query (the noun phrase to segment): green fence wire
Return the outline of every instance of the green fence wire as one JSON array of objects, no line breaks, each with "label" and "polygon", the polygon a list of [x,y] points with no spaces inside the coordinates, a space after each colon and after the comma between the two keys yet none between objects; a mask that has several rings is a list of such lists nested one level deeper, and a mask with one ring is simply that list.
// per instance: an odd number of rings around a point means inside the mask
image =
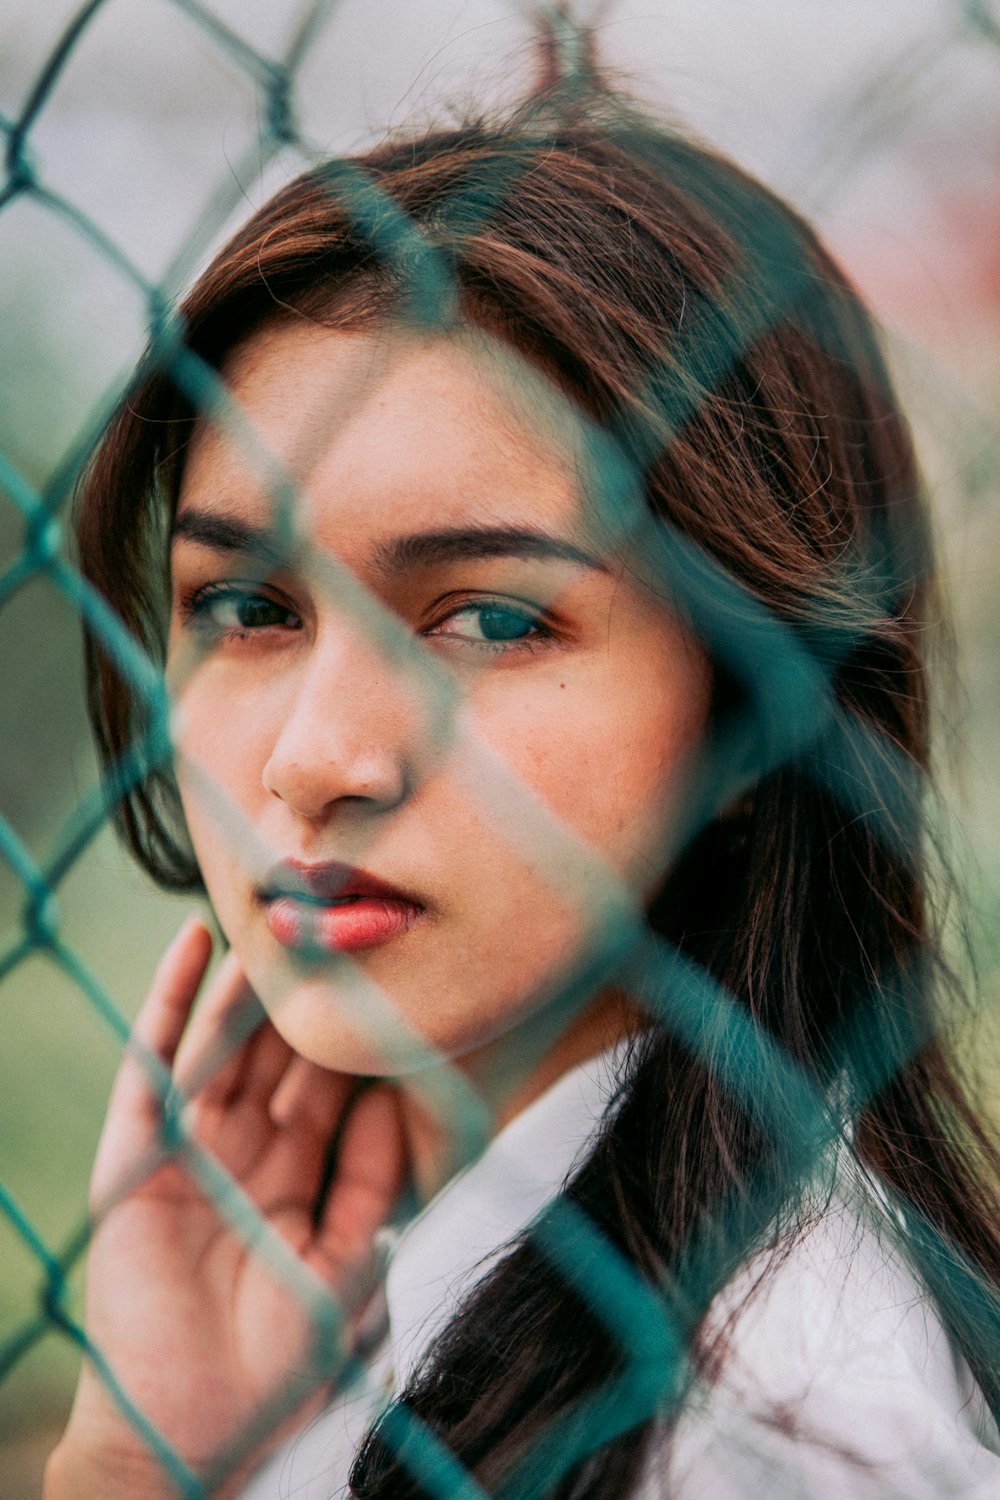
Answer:
[{"label": "green fence wire", "polygon": [[[690,376],[679,395],[666,370],[649,370],[649,404],[663,419],[645,433],[583,430],[589,492],[606,535],[634,544],[776,732],[751,773],[739,765],[739,743],[719,744],[683,831],[687,839],[755,777],[793,761],[803,765],[854,817],[880,816],[884,838],[893,838],[892,789],[903,774],[889,746],[869,743],[836,705],[828,685],[854,643],[848,631],[811,649],[694,546],[653,523],[638,498],[644,469],[683,426],[699,390],[711,389],[772,322],[795,314],[810,294],[794,253],[778,237],[751,247],[764,318],[722,319],[709,309],[670,359]],[[193,228],[163,276],[152,281],[85,207],[49,185],[33,158],[32,138],[88,30],[113,0],[91,0],[70,23],[14,116],[0,119],[5,158],[0,213],[31,201],[103,257],[129,295],[139,294],[145,307],[151,362],[245,451],[273,502],[275,535],[292,545],[299,523],[298,490],[231,401],[216,374],[187,348],[173,309],[177,294],[252,182],[284,151],[315,165],[324,155],[296,126],[296,84],[322,29],[335,13],[335,0],[307,4],[282,56],[266,56],[198,0],[169,0],[257,92],[260,127],[255,145]],[[653,935],[622,882],[526,791],[484,744],[474,746],[484,817],[547,879],[574,868],[589,897],[585,954],[542,999],[558,1029],[601,974],[627,965],[636,995],[772,1129],[795,1139],[805,1180],[839,1128],[827,1102],[776,1043],[690,959]],[[0,490],[23,519],[23,543],[0,577],[0,611],[33,584],[57,591],[142,697],[148,710],[145,734],[73,811],[44,857],[0,814],[0,853],[17,883],[20,914],[0,964],[0,980],[36,959],[55,968],[118,1050],[127,1042],[130,1022],[64,934],[59,893],[130,787],[171,758],[170,704],[161,673],[72,563],[63,532],[68,497],[120,391],[115,390],[55,474],[38,488],[0,451]],[[571,1203],[558,1199],[531,1230],[539,1250],[574,1287],[624,1354],[621,1372],[561,1425],[504,1487],[510,1496],[542,1495],[575,1462],[656,1412],[685,1378],[685,1334],[656,1293]],[[213,1481],[196,1476],[137,1404],[81,1323],[71,1282],[94,1227],[88,1219],[60,1243],[50,1243],[15,1194],[0,1182],[0,1214],[34,1265],[34,1312],[0,1334],[0,1382],[13,1375],[40,1342],[55,1333],[84,1353],[184,1496],[207,1495]],[[344,1310],[318,1288],[216,1160],[190,1137],[165,1068],[146,1055],[149,1078],[164,1102],[163,1147],[180,1155],[236,1231],[308,1312],[314,1329],[315,1374],[346,1380],[354,1373],[336,1355]],[[450,264],[366,175],[344,160],[327,169],[327,186],[379,259],[399,270],[409,290],[408,317],[421,328],[448,327],[456,304]],[[422,654],[335,562],[328,560],[323,580],[432,707],[441,740],[463,732],[453,681]],[[382,1432],[431,1496],[479,1497],[483,1492],[432,1432],[403,1407],[395,1407]],[[724,1261],[738,1257],[774,1211],[766,1195],[756,1204],[739,1203],[687,1256],[687,1303],[705,1307]],[[429,1101],[468,1160],[482,1144],[487,1113],[463,1074],[441,1065],[427,1067]],[[835,166],[850,171],[852,150],[863,155],[873,132],[891,126],[940,49],[933,38],[903,78],[880,77],[869,90],[861,122]],[[415,1063],[439,1063],[422,1039],[406,1027],[390,1001],[357,972],[358,1005],[375,1047]],[[997,45],[1000,27],[986,0],[965,0],[950,12],[948,34]],[[498,178],[448,208],[469,234],[511,182]],[[220,1475],[287,1413],[280,1398],[219,1461]],[[867,1082],[876,1091],[903,1062],[878,1035]],[[874,578],[871,606],[885,609],[894,580]],[[568,67],[581,65],[575,32],[563,32]],[[843,1036],[844,1051],[863,1056],[871,1037]],[[554,392],[538,391],[557,421],[566,416]],[[252,832],[232,825],[235,846],[249,849]],[[526,385],[539,377],[514,360],[514,378]],[[217,789],[220,821],[233,822]]]}]

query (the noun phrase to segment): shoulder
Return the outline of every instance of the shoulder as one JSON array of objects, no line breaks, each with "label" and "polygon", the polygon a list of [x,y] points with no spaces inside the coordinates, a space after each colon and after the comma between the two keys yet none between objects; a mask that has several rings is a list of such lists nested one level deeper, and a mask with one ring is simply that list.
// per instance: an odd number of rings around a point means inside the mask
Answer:
[{"label": "shoulder", "polygon": [[710,1327],[724,1338],[725,1362],[716,1385],[695,1390],[670,1444],[655,1445],[642,1500],[667,1493],[679,1500],[848,1500],[939,1500],[1000,1494],[1000,1441],[982,1396],[923,1287],[898,1248],[891,1218],[874,1199],[855,1193],[833,1195],[793,1240],[753,1259],[722,1294],[710,1313]]}]

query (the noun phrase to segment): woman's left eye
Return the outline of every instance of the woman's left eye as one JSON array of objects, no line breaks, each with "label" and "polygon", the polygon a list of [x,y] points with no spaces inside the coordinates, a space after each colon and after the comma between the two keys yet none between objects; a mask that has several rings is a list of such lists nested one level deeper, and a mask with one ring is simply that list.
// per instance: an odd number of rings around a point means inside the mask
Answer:
[{"label": "woman's left eye", "polygon": [[454,638],[477,645],[501,650],[506,646],[527,646],[551,634],[537,614],[526,606],[498,600],[489,600],[465,605],[455,610],[438,624],[425,632],[429,636]]}]

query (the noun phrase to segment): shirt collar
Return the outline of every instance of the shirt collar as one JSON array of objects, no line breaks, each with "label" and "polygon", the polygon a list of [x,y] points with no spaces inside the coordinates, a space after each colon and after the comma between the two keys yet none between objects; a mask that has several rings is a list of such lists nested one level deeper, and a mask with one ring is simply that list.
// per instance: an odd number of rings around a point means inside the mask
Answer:
[{"label": "shirt collar", "polygon": [[605,1108],[617,1083],[620,1048],[613,1047],[567,1072],[496,1135],[481,1156],[447,1183],[405,1229],[391,1251],[385,1287],[396,1391],[403,1390],[416,1366],[469,1291],[556,1194],[595,1141]]}]

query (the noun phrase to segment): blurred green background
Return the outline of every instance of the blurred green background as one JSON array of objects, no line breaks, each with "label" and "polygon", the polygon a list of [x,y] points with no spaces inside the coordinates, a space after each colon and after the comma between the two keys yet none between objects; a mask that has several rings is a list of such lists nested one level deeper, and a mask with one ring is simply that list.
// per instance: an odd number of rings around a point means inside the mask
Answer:
[{"label": "blurred green background", "polygon": [[[1000,792],[995,771],[1000,704],[1000,7],[968,0],[848,0],[824,9],[796,0],[658,0],[599,8],[601,47],[644,96],[678,114],[780,188],[814,218],[878,312],[925,463],[960,650],[963,688],[943,705],[941,734],[966,919],[974,932],[982,1010],[964,1040],[990,1095],[1000,1106],[1000,1031],[992,1021],[1000,973]],[[172,277],[176,255],[195,268],[231,222],[297,165],[292,153],[263,161],[260,93],[245,55],[165,0],[108,1],[81,40],[30,136],[31,157],[42,179],[83,207],[150,278]],[[39,491],[71,461],[144,342],[143,306],[135,291],[68,223],[28,197],[0,210],[0,452]],[[418,8],[344,2],[311,44],[297,95],[303,132],[325,150],[349,150],[400,119],[426,120],[444,103],[507,96],[524,77],[528,40],[522,10],[511,4],[424,0]],[[0,1178],[49,1246],[61,1248],[84,1215],[88,1169],[119,1048],[111,1032],[51,960],[37,954],[0,983]],[[97,777],[84,722],[77,618],[48,579],[39,576],[2,604],[0,814],[41,863]],[[126,1016],[134,1013],[158,954],[192,903],[161,895],[124,858],[105,829],[58,888],[59,931]],[[64,1418],[76,1363],[72,1348],[50,1333],[0,1386],[0,1500],[37,1496],[43,1452]],[[0,116],[16,120],[74,5],[6,0],[0,6]],[[265,55],[278,58],[308,7],[297,0],[222,0],[205,11]],[[0,1345],[39,1310],[38,1265],[0,1214]],[[1,859],[2,952],[19,939],[25,891]],[[0,558],[6,570],[23,549],[24,521],[0,483]]]}]

